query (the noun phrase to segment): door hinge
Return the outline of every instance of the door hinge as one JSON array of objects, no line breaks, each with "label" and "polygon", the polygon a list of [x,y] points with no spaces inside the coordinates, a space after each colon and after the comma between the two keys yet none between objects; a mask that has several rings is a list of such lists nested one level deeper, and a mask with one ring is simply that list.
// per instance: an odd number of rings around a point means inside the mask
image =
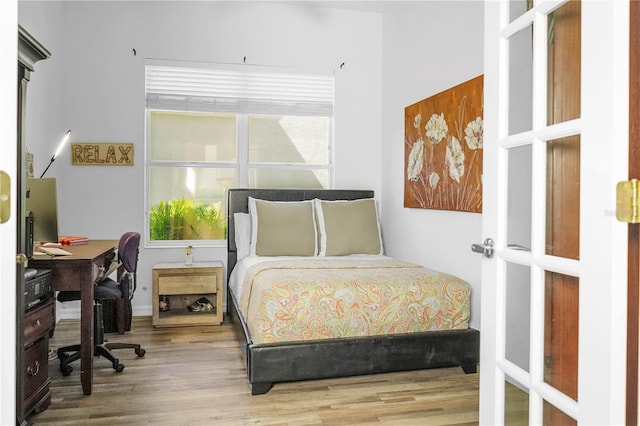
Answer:
[{"label": "door hinge", "polygon": [[8,221],[10,217],[11,201],[11,183],[9,175],[5,171],[0,171],[0,224]]},{"label": "door hinge", "polygon": [[616,190],[616,217],[619,221],[627,223],[640,223],[639,199],[640,191],[640,184],[637,179],[633,179],[629,181],[618,182]]}]

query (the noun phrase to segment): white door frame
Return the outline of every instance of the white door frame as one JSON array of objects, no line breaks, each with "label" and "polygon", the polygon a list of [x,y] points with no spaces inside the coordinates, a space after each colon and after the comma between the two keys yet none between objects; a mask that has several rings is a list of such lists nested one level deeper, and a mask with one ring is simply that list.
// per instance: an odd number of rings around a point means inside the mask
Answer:
[{"label": "white door frame", "polygon": [[17,148],[17,39],[18,31],[17,0],[3,1],[0,7],[0,42],[2,46],[2,55],[0,55],[0,129],[2,129],[2,155],[0,155],[0,170],[7,172],[11,180],[11,211],[9,221],[0,225],[0,282],[3,287],[3,296],[0,300],[0,339],[2,343],[0,351],[0,424],[16,424],[16,388],[15,384],[16,370],[16,290],[16,236],[17,216],[16,212]]},{"label": "white door frame", "polygon": [[[506,40],[501,33],[507,27],[509,2],[485,1],[485,133],[483,223],[482,239],[491,238],[496,241],[496,257],[482,260],[480,424],[504,424],[504,373],[514,376],[530,390],[530,424],[542,423],[542,398],[552,401],[581,424],[623,424],[625,416],[626,305],[627,275],[627,226],[615,220],[615,186],[618,181],[627,180],[628,138],[628,80],[629,2],[625,0],[582,1],[582,17],[581,118],[549,130],[554,137],[563,132],[573,133],[577,129],[581,136],[580,261],[572,261],[545,255],[539,233],[532,236],[532,253],[516,254],[506,247],[506,197],[508,182],[505,147],[518,145],[517,137],[507,138],[506,126],[508,93]],[[521,374],[504,361],[504,262],[515,259],[533,266],[532,283],[541,276],[536,270],[552,270],[579,277],[580,295],[579,305],[578,402],[567,398],[542,381],[542,325],[534,321],[544,309],[544,299],[532,292],[531,361],[529,373]],[[536,1],[525,19],[532,19],[537,28],[546,28],[545,14],[563,2]],[[546,81],[534,79],[534,99],[546,99]],[[534,74],[546,73],[545,55],[534,56]],[[534,202],[545,194],[533,179],[533,211],[542,208]],[[544,220],[544,202],[542,213],[533,214],[532,234],[541,229],[537,220]],[[533,132],[520,138],[540,137],[534,106]],[[537,162],[544,161],[543,151],[534,147],[534,174]],[[545,31],[534,35],[534,42],[546,43]]]}]

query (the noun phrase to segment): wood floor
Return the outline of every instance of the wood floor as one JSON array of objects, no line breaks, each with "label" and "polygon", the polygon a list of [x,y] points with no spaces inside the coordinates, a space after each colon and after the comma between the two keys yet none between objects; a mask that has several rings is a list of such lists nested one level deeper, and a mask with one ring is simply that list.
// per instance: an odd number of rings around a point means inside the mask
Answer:
[{"label": "wood floor", "polygon": [[[48,409],[29,418],[32,425],[318,425],[398,424],[409,425],[478,425],[478,396],[479,374],[464,374],[460,368],[451,368],[277,384],[265,395],[251,396],[240,350],[231,325],[153,329],[150,317],[135,318],[131,332],[124,335],[107,334],[110,341],[130,341],[142,344],[146,351],[144,358],[138,358],[132,350],[118,350],[119,360],[127,366],[122,373],[115,373],[110,363],[101,358],[96,358],[92,396],[83,396],[79,378],[79,362],[74,363],[74,370],[68,378],[61,375],[57,358],[49,361],[52,401]],[[72,320],[59,321],[50,345],[54,349],[78,341],[79,322]]]}]

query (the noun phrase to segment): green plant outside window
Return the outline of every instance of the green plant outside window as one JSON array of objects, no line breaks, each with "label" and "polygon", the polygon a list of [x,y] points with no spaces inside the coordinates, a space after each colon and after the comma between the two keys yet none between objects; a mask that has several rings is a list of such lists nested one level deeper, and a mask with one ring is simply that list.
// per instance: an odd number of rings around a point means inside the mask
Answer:
[{"label": "green plant outside window", "polygon": [[201,203],[182,197],[166,201],[161,201],[150,208],[150,240],[221,240],[226,238],[226,218],[222,211],[220,203],[213,204]]}]

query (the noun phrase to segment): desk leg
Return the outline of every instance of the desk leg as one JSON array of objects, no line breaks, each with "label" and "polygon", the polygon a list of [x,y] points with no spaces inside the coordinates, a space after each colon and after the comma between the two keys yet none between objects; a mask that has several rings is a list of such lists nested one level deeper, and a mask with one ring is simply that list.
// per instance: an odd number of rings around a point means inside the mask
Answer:
[{"label": "desk leg", "polygon": [[93,302],[94,292],[91,271],[89,271],[83,275],[81,290],[81,382],[84,394],[89,396],[92,392],[94,337],[93,329],[94,323],[94,315]]}]

